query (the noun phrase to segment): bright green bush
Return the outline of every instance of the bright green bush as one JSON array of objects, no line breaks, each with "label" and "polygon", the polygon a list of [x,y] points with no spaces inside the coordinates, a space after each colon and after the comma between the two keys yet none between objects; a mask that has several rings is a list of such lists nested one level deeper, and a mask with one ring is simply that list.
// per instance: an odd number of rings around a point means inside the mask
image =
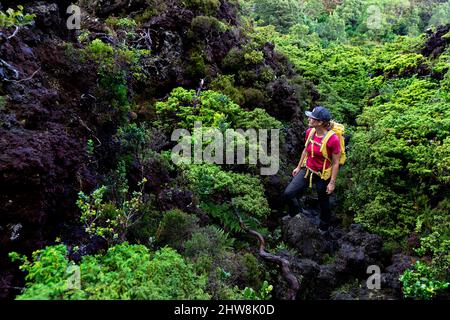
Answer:
[{"label": "bright green bush", "polygon": [[252,128],[264,128],[269,129],[282,127],[280,122],[270,116],[264,111],[260,109],[252,112],[246,112],[230,99],[223,94],[209,90],[202,92],[199,97],[194,90],[188,90],[181,88],[175,88],[166,101],[156,103],[156,112],[158,116],[157,126],[166,129],[174,129],[179,128],[194,129],[194,121],[201,121],[203,127],[218,127],[218,123],[221,118],[227,127],[239,129],[242,125],[246,128],[251,125],[256,126]]},{"label": "bright green bush", "polygon": [[242,113],[242,117],[236,121],[236,127],[239,128],[248,129],[252,128],[257,129],[283,129],[283,124],[279,121],[272,117],[268,115],[266,111],[260,108],[255,108],[254,110],[247,112]]},{"label": "bright green bush", "polygon": [[19,5],[17,7],[18,11],[11,8],[7,9],[6,12],[4,12],[0,10],[0,28],[9,28],[13,26],[22,26],[26,25],[31,24],[34,22],[35,14],[24,14],[23,11],[23,6]]},{"label": "bright green bush", "polygon": [[99,39],[94,39],[81,50],[81,62],[90,61],[94,63],[98,66],[99,84],[103,100],[109,102],[113,109],[128,111],[130,107],[128,87],[128,82],[131,77],[137,80],[142,80],[146,78],[146,74],[139,63],[142,58],[148,55],[151,51],[144,49],[137,49],[123,45],[118,48],[106,43]]},{"label": "bright green bush", "polygon": [[25,291],[16,298],[21,300],[36,299],[54,300],[59,299],[122,300],[134,299],[153,300],[186,299],[208,299],[209,295],[204,292],[206,281],[204,276],[200,276],[195,273],[191,264],[184,261],[182,257],[171,248],[163,248],[154,253],[149,252],[146,246],[123,243],[110,248],[105,255],[84,256],[79,266],[80,276],[79,287],[68,287],[68,279],[74,275],[67,272],[69,266],[76,266],[73,262],[68,260],[68,252],[65,245],[59,245],[50,247],[34,252],[31,262],[17,254],[11,254],[14,260],[22,259],[23,263],[21,269],[27,272],[26,278],[27,282]]},{"label": "bright green bush", "polygon": [[402,288],[404,296],[408,298],[412,298],[420,300],[427,300],[431,299],[441,290],[445,289],[449,287],[450,283],[437,280],[436,281],[433,269],[429,267],[425,264],[419,261],[418,260],[412,268],[405,271],[400,278],[400,280],[403,284],[403,288]]},{"label": "bright green bush", "polygon": [[415,53],[408,54],[404,54],[398,55],[388,62],[384,68],[384,72],[390,75],[402,75],[406,73],[408,74],[412,74],[416,73],[418,68],[422,65],[426,63],[426,61],[423,55]]},{"label": "bright green bush", "polygon": [[264,56],[263,52],[255,50],[251,50],[253,51],[245,52],[244,55],[244,60],[246,64],[252,65],[256,65],[262,63],[264,60]]},{"label": "bright green bush", "polygon": [[175,88],[172,92],[167,101],[156,103],[156,110],[159,120],[157,123],[160,127],[171,129],[180,128],[185,128],[189,129],[194,128],[194,121],[201,121],[203,126],[211,127],[214,123],[214,116],[220,113],[224,114],[230,122],[234,122],[240,112],[239,106],[232,102],[229,98],[222,94],[211,91],[203,91],[200,97],[197,97],[195,90],[188,90],[181,88]]},{"label": "bright green bush", "polygon": [[137,25],[136,21],[130,18],[125,18],[109,17],[105,22],[109,25],[113,27],[118,28],[125,30],[129,32],[134,32],[137,26]]},{"label": "bright green bush", "polygon": [[139,185],[142,189],[132,192],[130,196],[128,193],[128,184],[122,183],[118,192],[118,197],[112,201],[104,202],[104,197],[107,187],[103,186],[93,191],[90,195],[86,195],[84,192],[80,191],[78,195],[77,205],[81,211],[81,215],[80,219],[84,226],[85,230],[88,234],[102,237],[112,243],[119,241],[125,241],[127,230],[139,220],[142,216],[142,212],[141,208],[144,204],[143,197],[143,186],[147,180],[144,178]]}]

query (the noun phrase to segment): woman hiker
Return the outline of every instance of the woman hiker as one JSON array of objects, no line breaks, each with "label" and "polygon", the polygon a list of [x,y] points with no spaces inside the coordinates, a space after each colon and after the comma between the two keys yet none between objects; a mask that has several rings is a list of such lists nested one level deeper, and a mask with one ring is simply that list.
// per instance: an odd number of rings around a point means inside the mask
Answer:
[{"label": "woman hiker", "polygon": [[[288,203],[290,216],[294,216],[301,211],[296,197],[301,194],[308,186],[312,187],[314,181],[318,194],[318,199],[320,207],[320,223],[319,228],[324,231],[328,229],[331,215],[329,199],[335,188],[335,184],[339,169],[339,163],[341,148],[339,138],[336,134],[327,135],[330,127],[331,115],[330,111],[324,107],[318,106],[312,112],[306,111],[305,113],[309,121],[309,127],[306,133],[306,146],[303,151],[297,167],[293,170],[292,174],[293,178],[283,193],[284,200]],[[328,158],[325,158],[321,150],[322,143],[326,137],[326,146]],[[313,135],[309,135],[313,129]]]}]

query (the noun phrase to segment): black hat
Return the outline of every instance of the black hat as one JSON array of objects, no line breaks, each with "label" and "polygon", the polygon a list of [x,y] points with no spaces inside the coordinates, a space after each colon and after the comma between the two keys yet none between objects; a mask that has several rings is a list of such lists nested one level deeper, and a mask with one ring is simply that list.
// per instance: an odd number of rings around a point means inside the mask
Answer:
[{"label": "black hat", "polygon": [[331,114],[329,110],[324,107],[320,106],[316,107],[315,107],[312,112],[308,111],[305,112],[306,116],[313,119],[321,121],[330,121],[331,119]]}]

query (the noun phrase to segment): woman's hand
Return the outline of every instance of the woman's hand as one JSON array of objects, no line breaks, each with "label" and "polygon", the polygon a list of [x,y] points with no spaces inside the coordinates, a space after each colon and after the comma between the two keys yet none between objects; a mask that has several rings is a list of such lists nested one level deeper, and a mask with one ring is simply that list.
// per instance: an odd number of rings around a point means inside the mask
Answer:
[{"label": "woman's hand", "polygon": [[327,186],[327,191],[326,189],[327,194],[329,194],[333,193],[333,192],[335,188],[335,182],[330,182]]},{"label": "woman's hand", "polygon": [[295,177],[299,172],[300,172],[301,168],[297,167],[293,170],[292,175],[293,176]]}]

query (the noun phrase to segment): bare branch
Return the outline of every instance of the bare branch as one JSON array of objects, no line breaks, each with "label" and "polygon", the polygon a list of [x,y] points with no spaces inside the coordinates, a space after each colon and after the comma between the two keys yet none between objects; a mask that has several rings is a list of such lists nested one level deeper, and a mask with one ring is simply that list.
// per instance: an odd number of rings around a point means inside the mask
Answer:
[{"label": "bare branch", "polygon": [[15,37],[20,28],[18,26],[14,25],[16,29],[15,30],[12,35],[11,35],[8,37],[7,38],[8,40],[14,37],[14,35]]},{"label": "bare branch", "polygon": [[94,134],[94,133],[85,123],[79,116],[76,116],[80,124],[91,133],[93,137],[97,140],[98,144],[96,147],[98,148],[99,147],[103,144],[101,142]]},{"label": "bare branch", "polygon": [[239,213],[234,206],[234,211],[239,220],[241,228],[246,231],[250,234],[254,235],[258,239],[259,245],[259,255],[264,259],[277,264],[281,267],[282,272],[283,276],[286,280],[290,286],[287,290],[287,300],[295,300],[298,292],[300,288],[299,282],[297,278],[292,272],[290,268],[290,262],[286,259],[274,254],[269,253],[265,251],[265,241],[262,235],[256,231],[248,228],[242,219]]},{"label": "bare branch", "polygon": [[38,72],[42,69],[40,68],[38,68],[32,75],[27,78],[19,80],[12,80],[6,79],[4,80],[10,82],[19,83],[25,81],[31,80],[36,74]]},{"label": "bare branch", "polygon": [[145,44],[150,51],[153,43],[152,42],[150,31],[150,29],[146,29],[148,30],[140,30],[139,34],[140,38],[135,41],[134,42],[134,43],[138,43],[144,40]]}]

